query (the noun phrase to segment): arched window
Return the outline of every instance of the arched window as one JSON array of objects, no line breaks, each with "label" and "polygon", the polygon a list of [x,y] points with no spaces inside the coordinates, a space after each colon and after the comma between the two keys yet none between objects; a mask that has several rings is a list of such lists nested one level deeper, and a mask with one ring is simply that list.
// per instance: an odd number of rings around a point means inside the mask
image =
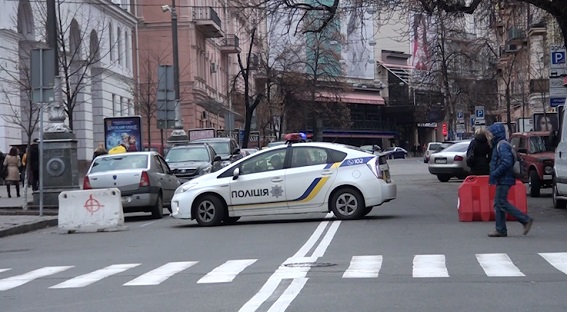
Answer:
[{"label": "arched window", "polygon": [[122,57],[123,51],[122,46],[121,29],[119,26],[117,29],[117,56],[118,64],[122,64]]}]

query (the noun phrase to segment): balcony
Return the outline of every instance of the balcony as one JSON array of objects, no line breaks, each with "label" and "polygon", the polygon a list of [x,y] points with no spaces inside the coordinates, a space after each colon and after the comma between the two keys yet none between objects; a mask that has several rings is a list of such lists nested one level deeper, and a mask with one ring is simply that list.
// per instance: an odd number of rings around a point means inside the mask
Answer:
[{"label": "balcony", "polygon": [[230,54],[236,54],[241,52],[241,49],[239,45],[239,40],[238,36],[231,34],[228,35],[224,37],[221,41],[220,51],[223,53]]},{"label": "balcony", "polygon": [[507,34],[507,40],[508,44],[521,43],[525,42],[526,40],[526,35],[524,30],[519,28],[519,27],[514,26],[514,27],[509,28]]},{"label": "balcony", "polygon": [[221,26],[221,21],[218,15],[214,9],[210,7],[198,7],[193,9],[193,13],[192,17],[196,25],[197,30],[201,32],[206,38],[219,38],[223,37]]}]

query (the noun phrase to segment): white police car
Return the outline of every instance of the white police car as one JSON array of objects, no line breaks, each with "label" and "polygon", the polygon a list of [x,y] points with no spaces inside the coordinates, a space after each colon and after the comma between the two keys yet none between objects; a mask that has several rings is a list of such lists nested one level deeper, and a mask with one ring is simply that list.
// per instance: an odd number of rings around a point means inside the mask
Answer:
[{"label": "white police car", "polygon": [[332,211],[338,219],[355,219],[363,217],[371,211],[373,207],[396,198],[396,184],[391,180],[386,155],[371,155],[356,147],[332,143],[309,142],[298,144],[289,144],[264,150],[248,156],[216,172],[196,178],[178,187],[171,203],[173,217],[179,219],[195,219],[201,226],[212,226],[234,222],[243,216],[321,212],[325,213]]}]

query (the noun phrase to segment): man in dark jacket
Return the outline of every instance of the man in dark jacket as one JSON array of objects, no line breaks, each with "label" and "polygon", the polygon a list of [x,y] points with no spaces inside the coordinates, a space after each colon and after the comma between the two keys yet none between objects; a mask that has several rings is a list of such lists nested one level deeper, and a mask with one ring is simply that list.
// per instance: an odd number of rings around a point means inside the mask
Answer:
[{"label": "man in dark jacket", "polygon": [[28,154],[27,160],[27,164],[29,164],[31,171],[31,180],[32,190],[35,190],[34,191],[39,189],[39,162],[40,164],[39,154],[38,139],[33,139],[33,143],[30,147],[29,156]]},{"label": "man in dark jacket", "polygon": [[489,175],[490,167],[490,162],[492,155],[492,149],[489,143],[488,137],[491,137],[489,132],[485,128],[480,128],[475,131],[475,138],[471,142],[468,148],[466,156],[466,162],[470,169],[470,173],[473,175]]},{"label": "man in dark jacket", "polygon": [[502,124],[499,123],[491,125],[488,129],[493,136],[492,141],[493,150],[490,165],[489,185],[496,185],[496,191],[494,201],[495,218],[496,226],[496,231],[488,234],[489,237],[507,237],[506,218],[506,213],[513,215],[524,227],[523,235],[528,234],[534,219],[523,213],[511,204],[508,200],[508,194],[511,187],[515,185],[516,181],[513,175],[513,166],[515,157],[512,151],[512,146],[506,142],[497,143],[506,140],[506,131]]}]

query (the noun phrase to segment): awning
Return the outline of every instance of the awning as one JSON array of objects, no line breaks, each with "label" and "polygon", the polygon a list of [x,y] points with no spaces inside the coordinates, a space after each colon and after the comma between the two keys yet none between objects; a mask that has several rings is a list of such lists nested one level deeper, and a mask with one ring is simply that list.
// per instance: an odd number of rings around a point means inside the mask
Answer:
[{"label": "awning", "polygon": [[386,104],[384,100],[380,95],[376,94],[365,93],[359,92],[343,93],[339,93],[335,94],[328,92],[320,92],[317,97],[315,101],[340,101],[344,103],[355,104],[383,105]]},{"label": "awning", "polygon": [[379,62],[380,65],[386,69],[405,83],[408,84],[411,76],[412,70],[416,67],[409,65],[391,64],[389,63]]}]

